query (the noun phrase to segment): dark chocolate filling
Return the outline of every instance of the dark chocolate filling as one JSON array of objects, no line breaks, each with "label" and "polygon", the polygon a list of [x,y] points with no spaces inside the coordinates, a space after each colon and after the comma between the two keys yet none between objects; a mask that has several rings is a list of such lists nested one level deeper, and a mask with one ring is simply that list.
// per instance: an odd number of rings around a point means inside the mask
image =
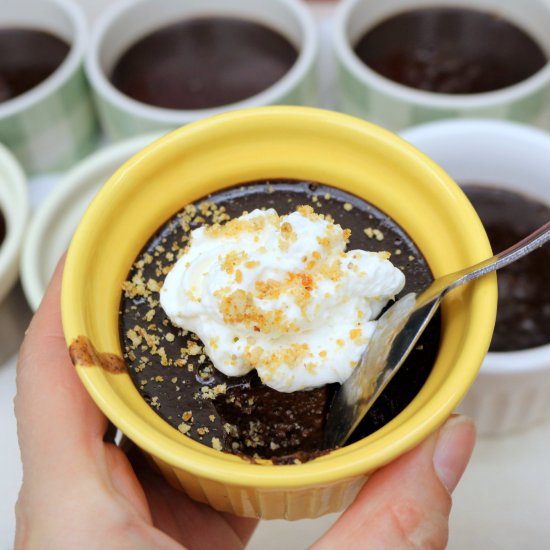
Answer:
[{"label": "dark chocolate filling", "polygon": [[69,51],[70,47],[65,41],[47,32],[38,30],[15,28],[0,28],[0,103],[15,97],[33,88],[52,74],[62,63]]},{"label": "dark chocolate filling", "polygon": [[[490,351],[501,352],[532,348],[550,343],[550,246],[546,244],[536,251],[500,270],[497,275],[499,297],[498,302],[496,325],[490,347]],[[485,228],[494,252],[500,252],[524,238],[530,233],[550,220],[550,207],[521,194],[504,189],[480,185],[467,184],[463,189],[475,208]]]},{"label": "dark chocolate filling", "polygon": [[403,85],[422,90],[451,94],[467,94],[488,92],[504,88],[520,82],[531,76],[544,67],[548,60],[548,56],[534,39],[522,29],[499,15],[466,8],[429,7],[407,11],[388,18],[365,32],[355,45],[355,52],[365,64],[383,76]]},{"label": "dark chocolate filling", "polygon": [[296,48],[285,38],[273,30],[256,22],[224,17],[211,17],[181,21],[155,31],[136,42],[117,61],[111,75],[112,84],[123,93],[143,103],[165,108],[186,110],[211,108],[240,101],[256,95],[271,86],[283,77],[296,61],[298,54]]},{"label": "dark chocolate filling", "polygon": [[[203,351],[201,342],[195,335],[181,331],[172,325],[158,304],[158,290],[179,249],[185,246],[190,230],[202,224],[240,216],[246,210],[274,207],[280,215],[292,212],[300,205],[309,204],[319,213],[330,214],[341,226],[352,230],[348,249],[359,248],[374,251],[390,250],[392,263],[405,271],[407,282],[403,292],[418,290],[432,280],[431,272],[417,247],[399,226],[385,214],[358,197],[324,185],[283,180],[252,183],[225,190],[205,198],[203,202],[216,205],[207,209],[188,207],[161,227],[143,249],[129,274],[121,302],[120,337],[131,377],[142,396],[161,417],[190,437],[218,449],[253,457],[271,458],[278,463],[309,460],[322,452],[325,417],[337,384],[289,394],[277,392],[263,385],[254,371],[243,377],[227,377],[213,367]],[[406,407],[425,382],[438,351],[440,318],[431,323],[417,347],[353,436],[352,441],[366,436],[393,418]]]}]

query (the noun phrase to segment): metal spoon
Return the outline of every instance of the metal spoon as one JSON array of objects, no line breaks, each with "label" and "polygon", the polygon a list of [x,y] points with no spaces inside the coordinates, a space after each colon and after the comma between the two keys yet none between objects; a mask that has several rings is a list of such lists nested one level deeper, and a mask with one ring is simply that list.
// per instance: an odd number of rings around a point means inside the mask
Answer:
[{"label": "metal spoon", "polygon": [[409,293],[397,301],[378,319],[376,328],[371,338],[369,345],[352,374],[337,391],[328,414],[325,431],[325,448],[335,448],[343,445],[408,356],[445,295],[458,286],[510,264],[539,247],[550,239],[550,221],[516,244],[486,260],[464,269],[436,279],[419,294]]}]

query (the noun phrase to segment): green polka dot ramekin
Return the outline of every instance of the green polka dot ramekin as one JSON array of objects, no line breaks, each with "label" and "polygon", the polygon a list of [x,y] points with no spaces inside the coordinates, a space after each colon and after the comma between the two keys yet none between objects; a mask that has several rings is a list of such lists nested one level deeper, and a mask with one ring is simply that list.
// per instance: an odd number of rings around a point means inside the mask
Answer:
[{"label": "green polka dot ramekin", "polygon": [[[364,32],[378,23],[401,11],[426,7],[457,7],[457,0],[343,0],[336,10],[334,32],[332,41],[337,64],[338,82],[337,101],[339,110],[355,115],[396,131],[415,125],[440,119],[457,118],[490,118],[503,119],[550,128],[550,62],[530,77],[512,86],[486,93],[452,95],[419,90],[393,82],[366,66],[353,51],[354,45]],[[528,32],[550,56],[550,2],[546,0],[525,0],[521,2],[503,2],[499,0],[461,0],[460,7],[487,11],[503,17]]]},{"label": "green polka dot ramekin", "polygon": [[0,104],[0,142],[9,148],[28,174],[62,171],[92,151],[96,145],[99,132],[89,88],[82,66],[87,43],[87,27],[84,14],[76,3],[68,0],[0,0],[1,26],[33,28],[45,30],[68,42],[71,48],[62,64],[47,78],[29,91]]}]

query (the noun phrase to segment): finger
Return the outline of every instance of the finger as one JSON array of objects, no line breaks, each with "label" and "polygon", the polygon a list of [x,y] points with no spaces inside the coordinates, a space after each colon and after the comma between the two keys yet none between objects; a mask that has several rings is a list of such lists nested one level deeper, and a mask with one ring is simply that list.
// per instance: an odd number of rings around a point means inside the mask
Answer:
[{"label": "finger", "polygon": [[[63,336],[60,309],[60,294],[62,266],[60,262],[40,306],[29,327],[20,351],[17,372],[17,393],[15,401],[15,408],[18,421],[18,432],[23,464],[31,466],[38,461],[40,468],[24,468],[36,475],[47,475],[53,477],[59,472],[64,479],[73,469],[81,472],[86,462],[85,457],[93,451],[95,442],[101,443],[102,436],[106,429],[106,421],[89,396],[76,375]],[[97,444],[96,453],[102,450]]]},{"label": "finger", "polygon": [[254,519],[239,517],[229,514],[217,512],[207,505],[194,501],[185,493],[170,486],[164,478],[152,468],[142,453],[135,445],[128,449],[128,457],[144,489],[151,509],[154,525],[189,549],[204,549],[209,548],[240,549],[244,548],[255,530],[258,520]]},{"label": "finger", "polygon": [[463,473],[471,454],[475,441],[475,429],[471,420],[462,416],[453,416],[440,430],[414,449],[374,474],[353,503],[326,534],[314,546],[315,550],[337,548],[349,546],[380,550],[390,549],[394,550],[416,548],[444,549],[447,543],[448,531],[448,520],[451,507],[451,494]]}]

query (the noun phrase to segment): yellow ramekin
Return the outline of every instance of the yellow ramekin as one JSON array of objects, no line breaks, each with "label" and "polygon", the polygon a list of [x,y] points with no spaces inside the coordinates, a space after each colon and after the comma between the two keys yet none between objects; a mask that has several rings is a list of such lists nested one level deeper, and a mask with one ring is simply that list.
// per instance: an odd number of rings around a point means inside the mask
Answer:
[{"label": "yellow ramekin", "polygon": [[[385,211],[405,229],[421,249],[436,277],[489,257],[491,252],[487,237],[475,211],[456,184],[431,160],[390,132],[357,119],[329,111],[299,107],[268,107],[230,112],[187,125],[147,147],[118,170],[103,187],[84,216],[71,243],[65,267],[62,294],[63,325],[68,346],[79,336],[86,336],[100,352],[121,354],[118,332],[118,314],[122,284],[138,252],[158,227],[185,204],[233,184],[262,179],[289,178],[322,182],[358,195]],[[442,340],[436,363],[425,385],[408,407],[392,421],[365,439],[307,463],[292,465],[254,464],[191,440],[162,420],[139,395],[128,374],[111,374],[99,366],[76,365],[78,374],[98,406],[119,429],[149,455],[172,485],[186,491],[191,497],[223,511],[250,517],[301,519],[338,511],[350,503],[372,472],[416,445],[445,420],[473,382],[490,342],[496,310],[496,287],[494,274],[455,290],[445,298],[442,308]]]}]

